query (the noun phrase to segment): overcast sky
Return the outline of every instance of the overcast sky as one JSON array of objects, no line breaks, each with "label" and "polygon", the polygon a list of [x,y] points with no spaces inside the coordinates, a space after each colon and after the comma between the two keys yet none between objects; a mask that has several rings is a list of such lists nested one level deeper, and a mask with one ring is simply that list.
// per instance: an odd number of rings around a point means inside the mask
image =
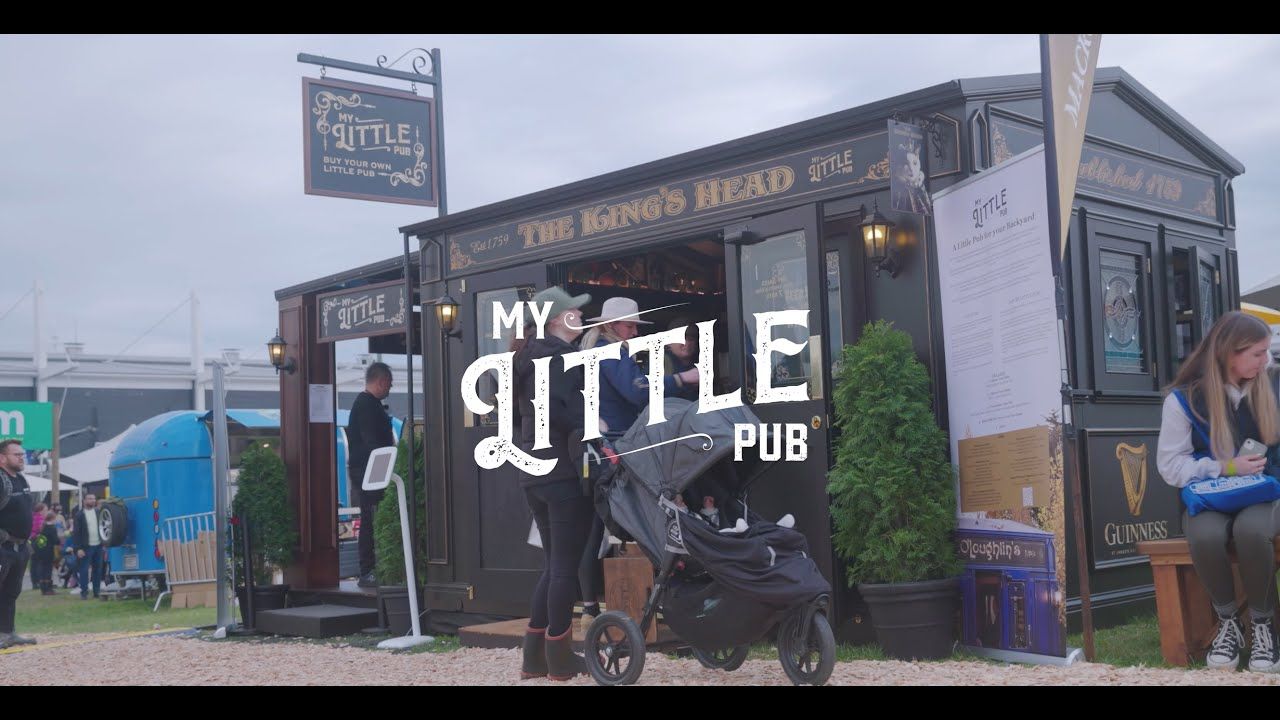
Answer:
[{"label": "overcast sky", "polygon": [[[620,169],[959,78],[1039,72],[1038,40],[1034,35],[910,37],[801,36],[458,37],[426,36],[0,37],[0,158],[0,268],[0,349],[30,351],[33,341],[31,298],[21,298],[38,278],[46,290],[44,339],[81,340],[90,353],[117,353],[154,325],[129,353],[187,355],[190,312],[184,307],[160,322],[194,290],[199,295],[206,355],[228,346],[265,358],[264,342],[276,329],[275,289],[400,254],[399,226],[433,217],[435,209],[308,195],[303,193],[301,76],[317,76],[320,68],[295,62],[300,52],[371,64],[415,47],[442,49],[449,204],[454,212]],[[1275,93],[1280,50],[1277,36],[1103,36],[1099,65],[1122,67],[1247,167],[1235,183],[1242,288],[1247,289],[1280,273],[1280,94]],[[406,88],[404,83],[331,70],[328,77]]]}]

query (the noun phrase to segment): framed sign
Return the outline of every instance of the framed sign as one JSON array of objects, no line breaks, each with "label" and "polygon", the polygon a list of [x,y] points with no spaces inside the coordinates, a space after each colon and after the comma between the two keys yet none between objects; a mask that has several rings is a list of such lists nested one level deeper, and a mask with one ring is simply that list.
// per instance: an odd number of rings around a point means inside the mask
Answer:
[{"label": "framed sign", "polygon": [[317,301],[318,342],[327,342],[397,333],[403,334],[410,315],[403,281],[396,280],[389,282],[319,295]]},{"label": "framed sign", "polygon": [[305,193],[311,194],[437,207],[437,131],[433,99],[382,87],[321,79],[303,78],[304,124],[304,163]]},{"label": "framed sign", "polygon": [[1088,520],[1092,560],[1095,568],[1146,563],[1147,557],[1137,553],[1137,542],[1168,539],[1181,535],[1181,506],[1178,490],[1163,481],[1156,467],[1156,448],[1159,432],[1158,428],[1084,430],[1083,435],[1088,483]]}]

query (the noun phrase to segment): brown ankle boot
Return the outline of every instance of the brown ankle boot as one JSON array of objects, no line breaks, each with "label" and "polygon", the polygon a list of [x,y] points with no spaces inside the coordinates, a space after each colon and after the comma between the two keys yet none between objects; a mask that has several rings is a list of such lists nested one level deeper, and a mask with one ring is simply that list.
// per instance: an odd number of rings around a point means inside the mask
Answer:
[{"label": "brown ankle boot", "polygon": [[521,680],[534,678],[545,677],[548,673],[545,651],[545,628],[537,629],[530,627],[526,631],[523,642],[523,658],[520,676]]},{"label": "brown ankle boot", "polygon": [[546,659],[548,678],[555,681],[565,681],[586,673],[585,661],[582,656],[572,652],[572,626],[559,636],[546,636],[545,641]]}]

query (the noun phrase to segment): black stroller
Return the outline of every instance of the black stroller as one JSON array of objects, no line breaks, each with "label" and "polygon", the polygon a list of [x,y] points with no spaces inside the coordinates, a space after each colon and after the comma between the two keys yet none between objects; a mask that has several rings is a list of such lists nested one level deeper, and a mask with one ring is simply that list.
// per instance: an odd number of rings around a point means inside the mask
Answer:
[{"label": "black stroller", "polygon": [[807,542],[787,515],[780,524],[764,520],[748,509],[746,490],[767,464],[755,457],[734,462],[734,423],[760,423],[750,410],[741,407],[696,414],[697,405],[677,398],[665,401],[665,422],[647,428],[648,410],[610,449],[620,456],[595,480],[595,508],[616,538],[634,540],[658,570],[639,625],[621,611],[604,612],[591,623],[583,639],[587,670],[600,685],[633,684],[643,672],[646,634],[657,613],[680,638],[693,646],[695,656],[706,667],[731,671],[743,665],[750,645],[780,623],[777,642],[781,665],[793,683],[821,685],[828,679],[835,662],[835,640],[825,614],[832,589],[809,554]]}]

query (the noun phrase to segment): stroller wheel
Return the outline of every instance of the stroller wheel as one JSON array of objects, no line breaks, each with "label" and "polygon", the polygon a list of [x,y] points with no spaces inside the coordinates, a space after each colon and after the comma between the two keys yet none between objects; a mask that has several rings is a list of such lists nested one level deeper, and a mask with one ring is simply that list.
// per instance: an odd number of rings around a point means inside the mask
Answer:
[{"label": "stroller wheel", "polygon": [[801,611],[790,614],[783,622],[778,633],[778,649],[780,662],[789,679],[796,685],[822,685],[827,681],[834,667],[835,657],[835,640],[828,621],[821,612],[815,612],[809,625],[806,639],[801,637],[806,634],[801,627],[805,613]]},{"label": "stroller wheel", "polygon": [[638,680],[643,671],[646,652],[643,635],[638,626],[628,615],[619,611],[609,611],[598,616],[587,629],[583,642],[585,661],[588,671],[599,685],[631,685]]},{"label": "stroller wheel", "polygon": [[702,665],[709,669],[731,671],[739,669],[747,658],[750,647],[749,645],[741,645],[736,647],[720,649],[712,651],[694,647],[693,654]]}]

